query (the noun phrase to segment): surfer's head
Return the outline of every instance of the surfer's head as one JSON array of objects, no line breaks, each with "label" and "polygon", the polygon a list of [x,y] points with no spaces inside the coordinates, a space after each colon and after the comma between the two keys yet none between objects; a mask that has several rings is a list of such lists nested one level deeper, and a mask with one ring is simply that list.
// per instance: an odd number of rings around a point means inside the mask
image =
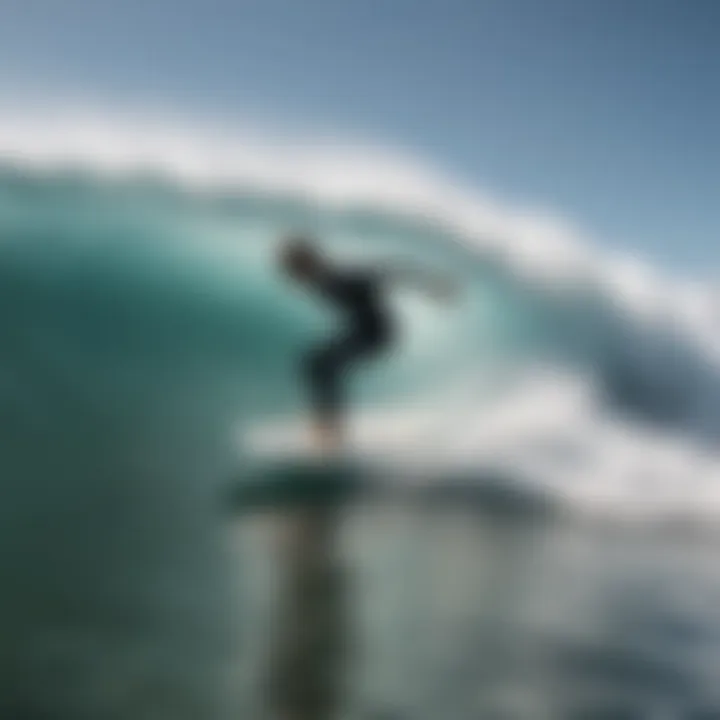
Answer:
[{"label": "surfer's head", "polygon": [[324,265],[323,257],[313,240],[303,236],[291,236],[286,238],[280,250],[279,262],[282,268],[291,278],[304,282],[311,282],[320,272]]}]

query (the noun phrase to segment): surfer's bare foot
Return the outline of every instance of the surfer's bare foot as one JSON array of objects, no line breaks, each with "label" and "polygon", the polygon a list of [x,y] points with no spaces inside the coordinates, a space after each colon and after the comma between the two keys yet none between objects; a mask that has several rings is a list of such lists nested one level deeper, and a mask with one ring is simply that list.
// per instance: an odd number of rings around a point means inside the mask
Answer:
[{"label": "surfer's bare foot", "polygon": [[330,454],[339,450],[342,444],[342,438],[339,426],[335,423],[323,421],[316,423],[314,429],[314,446],[321,454]]}]

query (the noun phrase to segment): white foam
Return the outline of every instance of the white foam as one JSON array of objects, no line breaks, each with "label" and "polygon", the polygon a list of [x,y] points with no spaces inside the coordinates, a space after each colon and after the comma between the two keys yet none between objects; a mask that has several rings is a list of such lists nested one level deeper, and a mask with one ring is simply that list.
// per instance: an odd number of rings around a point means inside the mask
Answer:
[{"label": "white foam", "polygon": [[[426,398],[412,407],[367,411],[354,416],[351,425],[350,453],[394,469],[394,477],[417,483],[442,482],[455,475],[465,482],[482,481],[483,475],[499,471],[533,489],[549,495],[575,511],[635,520],[710,519],[720,518],[720,453],[678,433],[662,432],[624,420],[610,414],[590,383],[582,378],[544,368],[531,371],[507,393],[490,402],[459,402],[457,397]],[[244,447],[268,456],[302,454],[308,437],[306,422],[294,420],[261,426],[238,436]]]}]

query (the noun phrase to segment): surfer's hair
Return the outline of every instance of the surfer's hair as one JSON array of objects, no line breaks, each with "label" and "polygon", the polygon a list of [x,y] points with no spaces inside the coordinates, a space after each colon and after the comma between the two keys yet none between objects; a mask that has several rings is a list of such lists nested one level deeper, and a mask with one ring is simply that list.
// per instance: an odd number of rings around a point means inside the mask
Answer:
[{"label": "surfer's hair", "polygon": [[294,275],[310,275],[321,265],[322,259],[322,255],[315,242],[306,236],[300,235],[291,235],[286,238],[280,250],[280,263],[285,270]]}]

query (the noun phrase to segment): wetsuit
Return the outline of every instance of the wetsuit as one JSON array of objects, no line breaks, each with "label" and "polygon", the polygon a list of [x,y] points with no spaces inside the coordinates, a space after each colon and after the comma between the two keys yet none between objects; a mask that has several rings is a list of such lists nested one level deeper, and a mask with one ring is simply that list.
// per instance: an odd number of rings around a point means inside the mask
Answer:
[{"label": "wetsuit", "polygon": [[324,272],[317,284],[320,294],[340,311],[344,321],[340,332],[311,351],[307,359],[305,370],[310,389],[312,403],[316,412],[326,419],[338,419],[345,403],[342,388],[343,375],[355,361],[368,358],[385,349],[390,343],[393,335],[389,315],[383,303],[380,273],[358,270],[352,271],[330,270]]}]

